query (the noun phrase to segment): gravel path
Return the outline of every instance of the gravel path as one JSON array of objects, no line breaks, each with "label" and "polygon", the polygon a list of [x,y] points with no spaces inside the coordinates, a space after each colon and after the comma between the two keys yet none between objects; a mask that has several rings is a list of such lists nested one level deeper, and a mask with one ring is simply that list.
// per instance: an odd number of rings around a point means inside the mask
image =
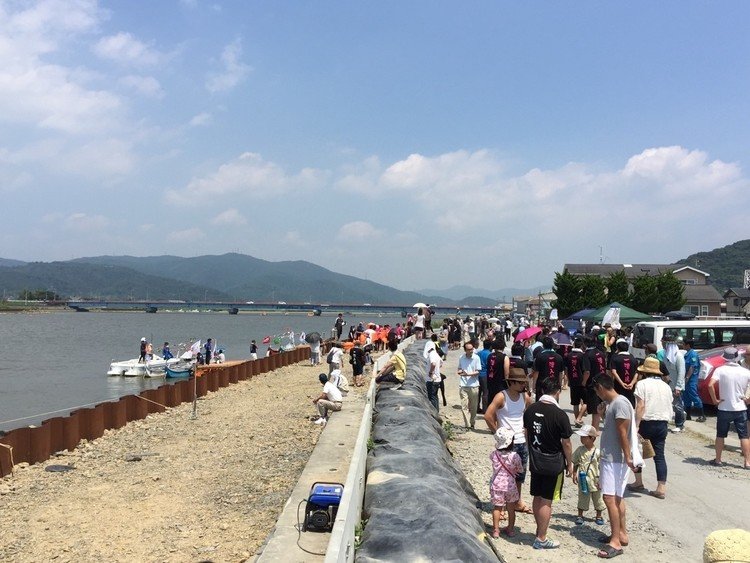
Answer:
[{"label": "gravel path", "polygon": [[[0,561],[36,562],[41,561],[241,561],[250,558],[270,533],[322,430],[308,420],[316,412],[310,398],[320,395],[319,371],[303,363],[258,376],[208,395],[198,401],[198,419],[190,420],[192,407],[189,403],[126,425],[123,429],[107,431],[104,437],[81,445],[73,452],[64,452],[42,464],[16,468],[16,474],[0,481]],[[46,465],[72,465],[76,469],[65,472],[45,472]],[[125,461],[135,455],[141,461]],[[352,394],[367,388],[352,388]]]}]

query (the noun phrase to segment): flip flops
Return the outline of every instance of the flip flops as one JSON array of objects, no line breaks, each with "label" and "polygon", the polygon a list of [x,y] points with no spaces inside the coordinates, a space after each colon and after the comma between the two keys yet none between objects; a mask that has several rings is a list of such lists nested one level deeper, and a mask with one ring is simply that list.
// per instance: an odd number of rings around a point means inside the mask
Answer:
[{"label": "flip flops", "polygon": [[633,492],[646,492],[646,487],[642,485],[638,486],[634,484],[627,484],[626,487],[627,490]]},{"label": "flip flops", "polygon": [[609,559],[623,554],[623,549],[616,549],[609,545],[606,545],[602,548],[601,548],[597,554],[599,558]]},{"label": "flip flops", "polygon": [[663,500],[665,499],[665,493],[663,493],[659,492],[655,490],[649,492],[649,495],[655,498]]}]

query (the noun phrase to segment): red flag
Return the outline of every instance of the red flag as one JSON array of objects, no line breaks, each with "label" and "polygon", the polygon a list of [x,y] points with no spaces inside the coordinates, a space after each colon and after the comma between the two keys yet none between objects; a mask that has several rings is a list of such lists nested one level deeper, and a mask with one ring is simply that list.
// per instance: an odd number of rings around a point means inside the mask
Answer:
[{"label": "red flag", "polygon": [[271,338],[270,336],[267,336],[262,340],[262,344],[269,344],[271,340]]}]

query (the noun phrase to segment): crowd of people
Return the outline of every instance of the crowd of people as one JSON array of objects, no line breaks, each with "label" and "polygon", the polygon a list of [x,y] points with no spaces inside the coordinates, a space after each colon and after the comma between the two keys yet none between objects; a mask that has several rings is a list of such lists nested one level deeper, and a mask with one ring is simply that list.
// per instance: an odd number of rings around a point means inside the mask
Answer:
[{"label": "crowd of people", "polygon": [[[465,424],[470,429],[474,427],[474,410],[486,388],[489,401],[483,417],[495,437],[496,449],[491,455],[493,474],[491,497],[493,505],[493,536],[514,534],[515,511],[528,509],[519,494],[526,477],[527,459],[531,480],[532,509],[536,522],[535,550],[557,548],[560,543],[546,536],[554,500],[558,499],[566,476],[579,488],[577,524],[583,524],[592,501],[595,509],[594,523],[603,526],[606,509],[611,531],[601,536],[600,558],[618,557],[629,540],[626,522],[625,490],[638,491],[662,500],[666,498],[667,471],[665,444],[669,432],[680,433],[688,416],[705,423],[705,414],[697,392],[700,364],[691,341],[665,336],[659,351],[652,345],[647,347],[645,361],[639,362],[630,352],[629,331],[606,327],[593,326],[590,333],[571,336],[562,328],[543,328],[533,337],[512,345],[508,359],[503,327],[483,342],[483,349],[491,352],[475,354],[478,340],[466,339],[457,372]],[[750,372],[747,359],[741,365],[737,348],[724,350],[725,365],[717,368],[718,398],[712,386],[708,388],[718,406],[715,458],[708,463],[721,467],[724,442],[732,424],[740,440],[744,467],[750,470],[749,409]],[[649,492],[643,484],[644,458],[653,458],[658,486]],[[559,396],[567,388],[573,410],[572,422],[559,406]],[[570,439],[575,432],[582,443],[574,452]],[[498,524],[505,510],[508,524],[501,530]],[[571,341],[569,347],[556,344]],[[485,372],[488,384],[481,383]]]},{"label": "crowd of people", "polygon": [[[595,525],[605,525],[605,510],[611,531],[600,536],[599,558],[611,558],[622,554],[629,541],[626,519],[625,490],[638,491],[662,500],[666,499],[667,473],[665,446],[668,434],[682,432],[686,420],[707,421],[697,390],[700,363],[691,341],[665,335],[661,349],[647,344],[645,360],[639,361],[630,353],[631,330],[594,325],[588,332],[571,335],[562,327],[534,327],[527,337],[524,326],[510,327],[505,319],[447,319],[435,332],[423,324],[419,312],[413,326],[418,337],[433,332],[424,344],[425,385],[430,405],[439,411],[439,390],[447,377],[440,369],[448,352],[462,346],[456,373],[463,420],[468,431],[474,430],[477,415],[481,415],[494,435],[495,447],[490,455],[493,474],[489,489],[493,510],[493,537],[515,535],[515,512],[533,513],[537,525],[533,549],[555,549],[560,543],[547,536],[553,501],[559,499],[566,476],[578,488],[577,525],[582,525],[593,503]],[[741,360],[736,348],[724,350],[726,364],[716,369],[718,411],[714,459],[708,463],[721,466],[725,440],[732,424],[740,440],[745,469],[750,469],[749,413],[750,360]],[[400,351],[378,374],[376,382],[402,383],[406,369]],[[644,458],[653,459],[658,487],[649,492],[643,484]],[[567,390],[573,410],[572,420],[559,406],[560,394]],[[520,497],[529,471],[531,507]],[[572,434],[578,435],[581,445],[573,449]]]},{"label": "crowd of people", "polygon": [[[398,390],[406,377],[407,365],[398,343],[413,334],[424,358],[424,380],[428,401],[435,411],[446,405],[444,364],[448,355],[461,348],[455,372],[464,426],[474,431],[477,417],[482,415],[496,442],[490,456],[492,471],[490,491],[494,537],[515,535],[516,512],[533,514],[536,524],[534,549],[554,549],[561,544],[547,535],[554,501],[559,500],[565,478],[569,478],[578,491],[576,525],[583,525],[593,503],[593,524],[603,526],[607,515],[610,531],[600,536],[599,558],[612,558],[622,554],[629,541],[625,495],[627,490],[648,494],[657,499],[666,500],[668,472],[665,449],[668,434],[682,432],[686,420],[707,421],[697,390],[700,361],[691,341],[664,334],[660,349],[651,343],[645,346],[646,358],[640,362],[631,352],[632,332],[605,324],[572,335],[561,326],[514,326],[510,319],[452,318],[436,325],[427,306],[394,326],[358,323],[350,328],[347,341],[340,341],[347,322],[339,314],[331,331],[336,337],[326,358],[328,373],[319,375],[323,393],[312,401],[319,411],[318,424],[326,424],[331,412],[340,411],[349,385],[341,370],[348,354],[355,386],[363,385],[364,367],[372,363],[371,353],[386,349],[392,354],[375,375],[376,384],[390,383]],[[741,360],[736,348],[724,350],[726,364],[716,369],[717,389],[709,388],[718,409],[714,459],[708,463],[721,467],[725,440],[732,425],[740,440],[745,469],[750,469],[750,397],[750,360]],[[654,459],[657,487],[649,492],[643,484],[644,459]],[[560,395],[568,391],[573,418],[560,407]],[[322,364],[319,345],[311,344],[311,366]],[[524,501],[521,491],[529,474],[531,503]],[[574,433],[581,442],[575,449],[572,440]]]}]

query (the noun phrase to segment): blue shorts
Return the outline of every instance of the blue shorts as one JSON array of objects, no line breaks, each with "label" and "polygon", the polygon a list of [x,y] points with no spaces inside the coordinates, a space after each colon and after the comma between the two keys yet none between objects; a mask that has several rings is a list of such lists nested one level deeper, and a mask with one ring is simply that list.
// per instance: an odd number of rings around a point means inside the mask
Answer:
[{"label": "blue shorts", "polygon": [[528,462],[528,450],[526,442],[518,444],[514,444],[513,449],[519,456],[521,460],[523,471],[516,475],[516,483],[523,483],[525,480]]},{"label": "blue shorts", "polygon": [[727,438],[731,424],[733,421],[737,433],[740,440],[749,438],[747,429],[748,415],[747,411],[727,411],[717,410],[717,423],[716,438]]}]

